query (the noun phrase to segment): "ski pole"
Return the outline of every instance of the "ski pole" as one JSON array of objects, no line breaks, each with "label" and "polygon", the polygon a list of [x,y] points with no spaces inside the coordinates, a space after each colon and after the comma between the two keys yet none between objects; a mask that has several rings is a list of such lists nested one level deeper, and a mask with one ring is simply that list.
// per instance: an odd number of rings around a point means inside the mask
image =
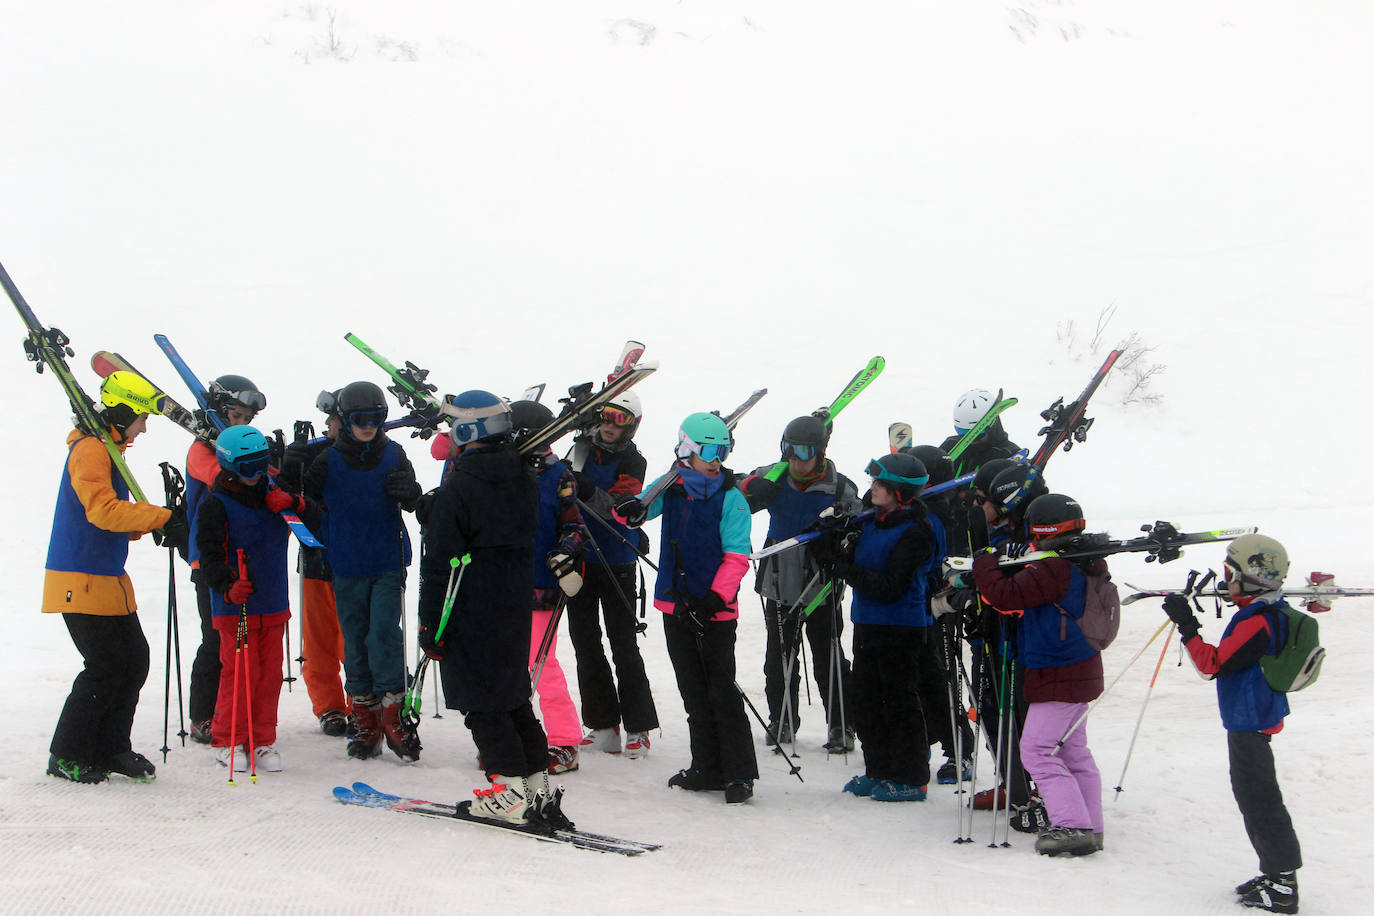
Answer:
[{"label": "ski pole", "polygon": [[1115,788],[1114,801],[1123,790],[1124,779],[1143,720],[1144,715],[1164,659],[1170,645],[1176,625],[1172,620],[1168,623],[1169,635],[1165,640],[1147,689],[1128,748],[1121,775]]},{"label": "ski pole", "polygon": [[[471,561],[471,556],[469,552],[461,557],[450,558],[450,574],[445,593],[445,598],[441,618],[435,634],[436,643],[442,637],[447,625],[457,593],[460,587],[464,572]],[[424,679],[430,660],[427,654],[417,664],[416,675],[406,692],[402,707],[402,714],[412,725],[418,722],[422,704],[422,694]],[[438,704],[437,683],[436,685],[436,708]]]},{"label": "ski pole", "polygon": [[532,675],[531,691],[537,691],[538,685],[542,676],[542,672],[553,645],[557,638],[557,633],[560,620],[567,601],[567,595],[560,590],[560,594],[545,630],[536,657],[536,661]]},{"label": "ski pole", "polygon": [[[1160,634],[1171,625],[1167,620],[1155,631],[1141,648],[1126,664],[1102,693],[1069,727],[1050,753],[1056,756],[1071,735],[1092,712],[1096,706],[1116,685],[1124,675],[1139,659]],[[1166,638],[1165,647],[1167,648],[1168,642]]]},{"label": "ski pole", "polygon": [[[240,626],[243,636],[242,643],[244,647],[243,660],[247,722],[247,738],[246,751],[251,782],[257,783],[256,760],[253,730],[254,725],[252,700],[253,686],[251,671],[251,652],[247,650],[247,598],[241,606]],[[240,579],[249,579],[246,554],[240,547],[237,552]],[[261,632],[261,618],[259,622]]]},{"label": "ski pole", "polygon": [[[653,571],[658,572],[658,566],[641,553],[636,545],[632,544],[606,520],[601,517],[591,506],[578,497],[576,502],[583,511],[584,517],[589,515],[599,523],[608,531],[636,554],[637,559],[650,567]],[[600,556],[601,552],[598,548],[597,552]],[[588,538],[594,543],[594,538]]]},{"label": "ski pole", "polygon": [[[169,575],[164,687],[164,743],[161,749],[164,764],[170,749],[168,739],[169,726],[170,686],[174,644],[177,679],[179,723],[182,746],[185,747],[184,707],[180,663],[179,636],[177,622],[177,594],[175,572],[175,547],[168,543],[168,561]],[[183,505],[184,481],[179,470],[167,462],[160,462],[162,472],[166,504],[170,509]]]}]

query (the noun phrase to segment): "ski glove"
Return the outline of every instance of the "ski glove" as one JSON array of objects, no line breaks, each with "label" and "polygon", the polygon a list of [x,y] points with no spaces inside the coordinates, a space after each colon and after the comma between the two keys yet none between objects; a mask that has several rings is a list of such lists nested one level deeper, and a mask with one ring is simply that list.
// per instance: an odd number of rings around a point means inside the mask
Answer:
[{"label": "ski glove", "polygon": [[578,594],[583,584],[583,580],[580,574],[580,562],[577,557],[568,554],[560,550],[555,550],[548,555],[547,560],[548,567],[558,581],[558,585],[569,598]]},{"label": "ski glove", "polygon": [[225,594],[227,602],[234,605],[241,605],[246,603],[255,590],[252,581],[247,578],[240,578],[234,582]]},{"label": "ski glove", "polygon": [[751,508],[763,509],[769,507],[779,493],[782,485],[778,482],[770,480],[760,475],[748,478],[745,482],[745,492]]},{"label": "ski glove", "polygon": [[1163,608],[1168,617],[1176,624],[1182,641],[1186,643],[1199,634],[1199,626],[1195,618],[1193,610],[1187,598],[1180,594],[1170,594],[1163,600]]},{"label": "ski glove", "polygon": [[189,527],[184,504],[173,507],[166,507],[171,511],[171,515],[161,528],[160,533],[154,530],[154,540],[157,545],[175,549],[185,559],[187,555],[189,540]]},{"label": "ski glove", "polygon": [[623,519],[629,527],[638,527],[646,521],[648,507],[636,497],[628,497],[616,503],[614,507],[615,513]]},{"label": "ski glove", "polygon": [[418,631],[418,641],[420,650],[429,658],[440,662],[443,658],[443,642],[434,640],[434,631],[422,625]]},{"label": "ski glove", "polygon": [[385,482],[385,491],[387,496],[404,506],[411,506],[420,497],[422,490],[411,471],[401,468],[396,468],[388,473]]},{"label": "ski glove", "polygon": [[704,635],[706,626],[716,614],[727,611],[727,607],[723,599],[713,591],[704,596],[676,606],[674,614],[693,636],[700,637]]},{"label": "ski glove", "polygon": [[288,511],[299,513],[303,507],[304,499],[279,488],[273,488],[268,490],[265,497],[265,505],[271,511],[277,513]]},{"label": "ski glove", "polygon": [[582,501],[585,502],[593,498],[598,488],[589,476],[585,473],[581,471],[574,471],[573,474],[577,484],[577,498]]},{"label": "ski glove", "polygon": [[981,505],[975,504],[969,508],[967,522],[970,550],[971,554],[976,554],[989,546],[990,538],[988,525],[984,511]]}]

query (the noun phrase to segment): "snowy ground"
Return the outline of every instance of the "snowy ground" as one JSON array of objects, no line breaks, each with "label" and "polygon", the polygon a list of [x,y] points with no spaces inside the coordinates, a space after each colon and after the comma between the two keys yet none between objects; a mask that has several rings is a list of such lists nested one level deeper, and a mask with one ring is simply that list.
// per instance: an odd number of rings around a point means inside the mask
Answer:
[{"label": "snowy ground", "polygon": [[[834,4],[628,0],[583,3],[141,2],[5,0],[0,40],[0,257],[41,318],[73,336],[79,370],[94,349],[117,349],[176,395],[182,391],[150,337],[164,331],[200,373],[244,372],[268,391],[267,427],[313,417],[314,392],[377,374],[339,338],[350,329],[388,355],[430,367],[441,390],[562,388],[601,375],[625,336],[642,338],[663,369],[641,389],[649,412],[638,438],[653,468],[667,464],[676,421],[692,410],[731,407],[759,385],[773,391],[740,428],[739,469],[769,460],[785,420],[825,402],[875,352],[890,366],[838,426],[831,455],[857,481],[893,419],[913,422],[918,442],[943,439],[953,398],[969,386],[1003,387],[1023,403],[1005,416],[1013,439],[1033,443],[1041,406],[1078,391],[1102,356],[1089,345],[1101,309],[1115,305],[1106,346],[1137,331],[1167,371],[1153,381],[1158,407],[1122,406],[1126,373],[1099,393],[1090,441],[1050,465],[1051,486],[1081,499],[1093,525],[1123,536],[1160,517],[1193,529],[1255,524],[1288,544],[1296,575],[1325,568],[1349,584],[1374,584],[1361,532],[1374,500],[1360,487],[1371,442],[1365,392],[1374,186],[1362,99],[1373,78],[1374,9],[1364,2],[1051,0]],[[22,422],[23,448],[9,448],[2,494],[13,520],[0,535],[8,629],[0,650],[10,739],[0,746],[0,910],[424,912],[481,905],[663,908],[671,912],[969,910],[1211,913],[1231,911],[1229,887],[1255,870],[1230,793],[1213,691],[1168,651],[1119,798],[1108,789],[1108,851],[1084,861],[1039,860],[1018,834],[1011,849],[989,849],[990,816],[978,815],[973,844],[956,846],[956,800],[944,787],[922,805],[879,805],[837,793],[859,761],[824,757],[820,707],[803,710],[801,785],[762,747],[757,797],[741,810],[662,787],[687,758],[684,720],[656,621],[643,645],[663,726],[647,761],[597,756],[567,778],[569,811],[587,828],[665,843],[639,860],[597,856],[450,824],[335,805],[328,789],[354,780],[451,801],[477,784],[471,743],[456,714],[424,721],[421,763],[347,762],[340,742],[317,734],[303,689],[281,700],[283,772],[231,789],[205,747],[174,748],[154,785],[70,786],[42,776],[52,726],[79,661],[59,621],[35,611],[67,416],[54,382],[35,379],[15,348],[0,364],[8,418]],[[1305,849],[1304,911],[1348,914],[1370,897],[1370,733],[1371,606],[1349,599],[1321,622],[1331,658],[1275,743],[1281,779]],[[129,561],[155,662],[135,727],[135,747],[160,761],[166,556],[141,542]],[[1098,708],[1089,732],[1107,787],[1116,786],[1158,652],[1156,642]],[[1162,570],[1120,558],[1117,579],[1166,586],[1221,559],[1221,548],[1201,548]],[[130,452],[135,473],[153,489],[159,460],[181,461],[185,436],[162,423]],[[738,649],[741,686],[762,704],[762,616],[746,607]],[[1140,603],[1106,658],[1110,678],[1142,647],[1164,617]],[[179,568],[185,664],[193,647],[193,596]]]}]

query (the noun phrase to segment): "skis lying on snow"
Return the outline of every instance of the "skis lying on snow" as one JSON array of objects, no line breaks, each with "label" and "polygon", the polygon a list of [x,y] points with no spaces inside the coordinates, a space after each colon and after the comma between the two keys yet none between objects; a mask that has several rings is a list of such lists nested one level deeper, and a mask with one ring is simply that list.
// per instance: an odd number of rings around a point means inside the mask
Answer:
[{"label": "skis lying on snow", "polygon": [[[1232,540],[1246,534],[1257,533],[1257,527],[1232,528],[1188,533],[1180,532],[1169,522],[1157,522],[1152,526],[1141,526],[1146,535],[1130,539],[1113,539],[1104,533],[1083,534],[1067,540],[1051,551],[1032,551],[1017,557],[1004,557],[998,562],[1003,566],[1019,566],[1050,557],[1061,557],[1070,559],[1105,556],[1126,552],[1147,552],[1146,562],[1169,562],[1181,556],[1181,548],[1188,545]],[[949,557],[945,562],[946,573],[971,570],[973,560],[969,557]]]},{"label": "skis lying on snow", "polygon": [[381,792],[362,782],[354,782],[352,788],[336,787],[333,791],[335,798],[345,804],[379,808],[437,818],[462,821],[526,836],[544,842],[561,843],[584,849],[635,856],[661,848],[660,844],[646,843],[572,829],[554,829],[538,824],[523,826],[473,817],[467,814],[468,802],[455,805],[393,795]]},{"label": "skis lying on snow", "polygon": [[[1374,597],[1374,588],[1340,586],[1335,584],[1333,573],[1312,572],[1307,578],[1307,586],[1282,589],[1284,598],[1302,598],[1304,610],[1315,613],[1326,612],[1334,600],[1343,597]],[[1193,597],[1228,600],[1228,592],[1224,589],[1215,587],[1193,593],[1177,588],[1146,589],[1126,582],[1127,587],[1137,591],[1121,597],[1121,604],[1125,605],[1144,599],[1165,597],[1172,594],[1188,594]]]}]

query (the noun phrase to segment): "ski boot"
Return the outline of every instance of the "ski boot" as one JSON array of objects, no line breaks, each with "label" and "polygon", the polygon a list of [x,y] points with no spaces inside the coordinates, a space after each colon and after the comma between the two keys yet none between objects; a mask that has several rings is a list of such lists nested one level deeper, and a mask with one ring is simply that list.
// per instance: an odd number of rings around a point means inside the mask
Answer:
[{"label": "ski boot", "polygon": [[380,755],[382,742],[384,737],[381,724],[380,700],[370,695],[353,698],[354,733],[348,740],[347,753],[350,758],[359,759],[367,759]]},{"label": "ski boot", "polygon": [[1262,875],[1238,887],[1237,894],[1244,887],[1249,887],[1239,898],[1242,906],[1280,913],[1297,913],[1299,900],[1295,871],[1286,871],[1273,876]]},{"label": "ski boot", "polygon": [[1055,826],[1041,833],[1035,844],[1035,850],[1039,854],[1053,857],[1062,855],[1081,856],[1094,854],[1098,849],[1091,828],[1078,828]]},{"label": "ski boot", "polygon": [[320,730],[323,734],[333,737],[340,737],[345,735],[348,728],[348,716],[340,710],[328,710],[319,717]]},{"label": "ski boot", "polygon": [[108,775],[105,770],[71,760],[59,757],[55,754],[50,754],[46,774],[79,783],[92,784],[106,781]]},{"label": "ski boot", "polygon": [[722,791],[725,787],[725,783],[719,778],[710,777],[693,768],[681,770],[669,779],[667,786],[681,788],[688,791]]},{"label": "ski boot", "polygon": [[403,697],[402,693],[387,693],[382,697],[380,711],[380,721],[387,745],[402,761],[411,762],[418,760],[422,748],[417,731],[413,725],[400,719]]},{"label": "ski boot", "polygon": [[526,782],[529,789],[531,803],[534,809],[531,819],[536,819],[551,830],[574,830],[576,825],[564,814],[561,806],[564,790],[562,786],[552,788],[546,771],[539,771],[526,777]]},{"label": "ski boot", "polygon": [[878,780],[874,787],[870,797],[875,801],[892,802],[901,802],[924,801],[927,796],[927,785],[916,786],[896,783],[891,780]]},{"label": "ski boot", "polygon": [[852,728],[846,729],[839,726],[831,726],[828,730],[828,739],[824,746],[825,750],[831,754],[849,753],[855,751],[855,733]]},{"label": "ski boot", "polygon": [[748,801],[753,795],[753,781],[749,779],[736,779],[729,783],[724,789],[724,800],[726,804],[741,804]]},{"label": "ski boot", "polygon": [[474,790],[475,801],[460,803],[459,807],[473,817],[502,822],[523,827],[528,823],[531,810],[528,800],[529,788],[525,777],[510,777],[494,774],[488,777],[491,783],[487,788]]},{"label": "ski boot", "polygon": [[547,771],[551,774],[559,774],[578,770],[580,765],[580,759],[579,746],[549,746],[548,751],[548,760]]},{"label": "ski boot", "polygon": [[648,732],[628,732],[626,736],[624,756],[629,759],[638,759],[645,758],[649,755],[650,747],[650,740]]},{"label": "ski boot", "polygon": [[146,757],[130,750],[113,756],[105,762],[104,769],[110,773],[116,773],[137,781],[150,782],[155,779],[155,767]]},{"label": "ski boot", "polygon": [[592,751],[601,751],[607,753],[617,754],[621,753],[621,742],[619,725],[612,728],[590,728],[580,743],[580,748]]}]

